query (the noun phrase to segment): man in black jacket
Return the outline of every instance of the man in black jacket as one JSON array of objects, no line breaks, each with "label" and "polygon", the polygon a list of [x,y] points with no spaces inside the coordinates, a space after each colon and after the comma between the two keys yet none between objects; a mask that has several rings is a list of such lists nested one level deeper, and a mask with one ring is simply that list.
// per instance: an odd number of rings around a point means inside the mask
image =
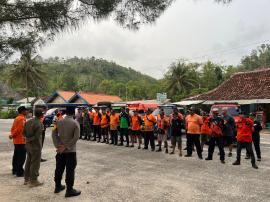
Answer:
[{"label": "man in black jacket", "polygon": [[[261,123],[257,120],[256,119],[256,114],[252,113],[251,112],[250,117],[254,122],[254,126],[253,127],[254,129],[252,135],[252,139],[256,153],[257,157],[257,161],[261,161],[261,157],[260,140],[260,132],[262,129]],[[246,155],[246,159],[250,159],[250,155],[247,150]]]},{"label": "man in black jacket", "polygon": [[179,112],[174,112],[172,117],[171,120],[171,128],[170,126],[171,135],[172,151],[170,154],[174,154],[176,145],[176,143],[178,144],[179,154],[179,156],[182,156],[182,131],[181,131],[184,127],[184,125],[183,120],[179,118],[178,113]]}]

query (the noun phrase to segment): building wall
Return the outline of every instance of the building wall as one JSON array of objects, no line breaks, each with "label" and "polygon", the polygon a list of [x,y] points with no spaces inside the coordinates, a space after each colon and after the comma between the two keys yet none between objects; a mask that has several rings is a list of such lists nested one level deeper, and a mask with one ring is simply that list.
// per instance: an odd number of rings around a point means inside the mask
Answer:
[{"label": "building wall", "polygon": [[60,104],[65,103],[66,103],[64,99],[62,97],[58,96],[56,97],[52,100],[53,101],[49,103],[59,104],[58,103]]},{"label": "building wall", "polygon": [[85,104],[85,102],[82,98],[78,98],[74,101],[73,102],[73,103],[80,104]]}]

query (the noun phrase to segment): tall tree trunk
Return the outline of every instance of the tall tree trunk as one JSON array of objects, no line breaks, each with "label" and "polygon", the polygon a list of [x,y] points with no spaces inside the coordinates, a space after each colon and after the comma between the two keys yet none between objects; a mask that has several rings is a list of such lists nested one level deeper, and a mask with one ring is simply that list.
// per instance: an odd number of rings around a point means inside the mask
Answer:
[{"label": "tall tree trunk", "polygon": [[26,97],[27,103],[29,103],[28,92],[28,77],[27,70],[28,72],[28,68],[27,66],[25,73],[25,80],[26,84],[25,82],[26,93]]}]

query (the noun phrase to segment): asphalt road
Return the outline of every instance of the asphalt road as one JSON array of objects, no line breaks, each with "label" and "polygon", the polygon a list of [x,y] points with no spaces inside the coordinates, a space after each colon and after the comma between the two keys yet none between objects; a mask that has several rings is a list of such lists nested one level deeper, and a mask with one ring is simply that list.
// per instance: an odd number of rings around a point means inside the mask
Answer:
[{"label": "asphalt road", "polygon": [[[45,182],[44,186],[31,189],[23,185],[23,179],[15,177],[11,175],[11,162],[13,147],[12,143],[8,138],[11,121],[0,120],[0,202],[27,201],[74,201],[151,201],[156,202],[160,201],[201,202],[217,201],[220,202],[226,201],[249,202],[270,202],[270,134],[262,134],[262,162],[258,162],[259,169],[256,170],[251,167],[250,161],[243,159],[240,166],[232,166],[232,163],[235,159],[235,151],[232,158],[226,158],[226,164],[224,165],[219,162],[216,149],[213,161],[207,162],[204,160],[199,160],[195,154],[192,158],[179,157],[175,155],[138,150],[137,148],[131,148],[117,147],[103,144],[84,141],[80,140],[77,147],[78,164],[76,172],[75,188],[82,190],[82,195],[76,198],[70,199],[64,199],[64,193],[56,194],[53,193],[54,185],[53,179],[55,166],[55,162],[54,158],[55,154],[50,135],[50,129],[47,133],[43,155],[48,161],[41,164],[40,176],[40,180]],[[206,158],[206,149],[203,154]]]}]

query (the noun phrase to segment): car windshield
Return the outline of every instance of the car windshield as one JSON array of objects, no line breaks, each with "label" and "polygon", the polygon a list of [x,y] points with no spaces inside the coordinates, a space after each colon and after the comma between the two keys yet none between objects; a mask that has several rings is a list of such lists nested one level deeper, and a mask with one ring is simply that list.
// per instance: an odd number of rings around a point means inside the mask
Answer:
[{"label": "car windshield", "polygon": [[[238,116],[239,114],[239,108],[237,107],[226,107],[227,109],[227,114],[231,116]],[[215,108],[217,108],[219,110],[219,114],[222,114],[222,109],[225,107],[213,106],[212,109]]]},{"label": "car windshield", "polygon": [[[172,114],[173,110],[173,108],[162,108],[166,116],[170,116],[168,115]],[[158,108],[154,110],[152,114],[155,116],[158,116],[156,115],[160,114],[160,108]]]}]

